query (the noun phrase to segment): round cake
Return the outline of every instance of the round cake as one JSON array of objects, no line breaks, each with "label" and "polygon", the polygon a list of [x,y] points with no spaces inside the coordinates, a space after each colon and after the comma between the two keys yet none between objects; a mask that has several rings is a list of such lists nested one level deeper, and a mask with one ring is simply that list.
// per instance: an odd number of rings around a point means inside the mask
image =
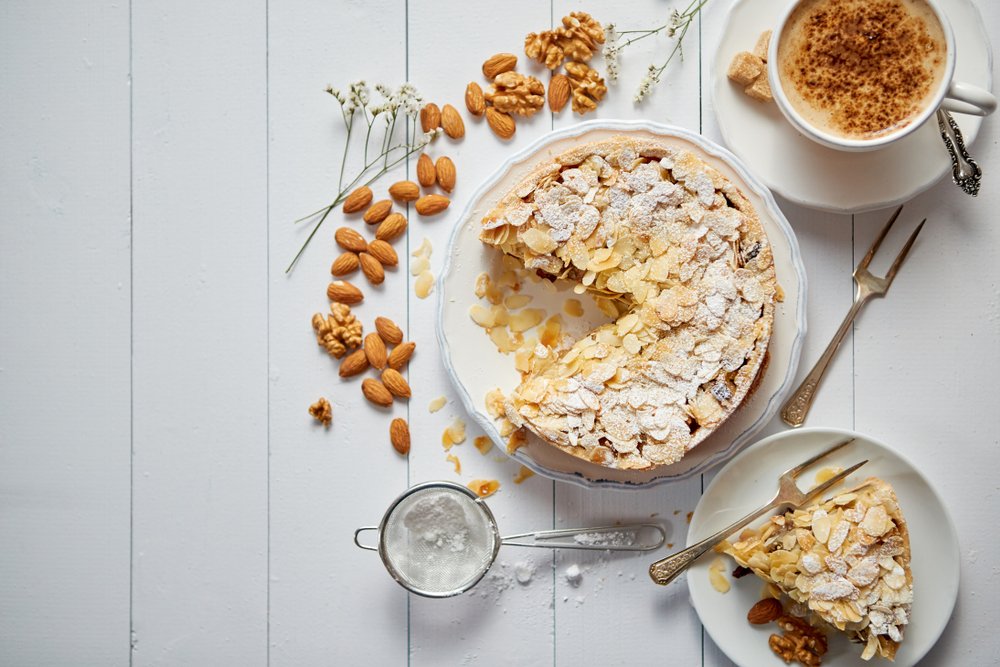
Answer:
[{"label": "round cake", "polygon": [[576,282],[575,289],[612,303],[619,317],[600,326],[525,375],[520,385],[503,400],[506,417],[515,427],[532,431],[546,442],[573,455],[610,468],[643,469],[675,463],[722,424],[748,396],[764,366],[773,321],[776,284],[771,249],[753,206],[740,189],[694,153],[652,140],[619,136],[577,147],[538,165],[482,219],[481,241],[517,259],[527,269],[547,279]]}]

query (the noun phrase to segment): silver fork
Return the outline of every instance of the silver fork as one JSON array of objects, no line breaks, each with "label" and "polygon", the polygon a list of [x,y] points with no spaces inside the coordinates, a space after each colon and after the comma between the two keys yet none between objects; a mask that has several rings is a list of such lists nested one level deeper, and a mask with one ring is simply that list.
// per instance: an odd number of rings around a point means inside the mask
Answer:
[{"label": "silver fork", "polygon": [[683,550],[655,562],[649,568],[649,575],[656,584],[665,585],[669,583],[701,556],[721,541],[760,517],[779,508],[785,507],[796,509],[803,507],[867,463],[868,460],[861,461],[806,492],[801,491],[794,480],[810,466],[854,441],[854,438],[849,438],[812,457],[796,466],[784,472],[779,478],[779,489],[770,502],[711,536]]},{"label": "silver fork", "polygon": [[917,226],[895,259],[887,274],[880,278],[873,275],[868,271],[868,267],[881,244],[904,206],[899,206],[879,234],[867,253],[858,265],[853,274],[857,289],[853,305],[829,344],[812,369],[782,407],[781,418],[788,426],[797,427],[804,423],[817,389],[830,363],[849,330],[854,320],[865,304],[874,297],[881,297],[886,294],[900,267],[910,250],[917,236],[926,222],[926,218]]}]

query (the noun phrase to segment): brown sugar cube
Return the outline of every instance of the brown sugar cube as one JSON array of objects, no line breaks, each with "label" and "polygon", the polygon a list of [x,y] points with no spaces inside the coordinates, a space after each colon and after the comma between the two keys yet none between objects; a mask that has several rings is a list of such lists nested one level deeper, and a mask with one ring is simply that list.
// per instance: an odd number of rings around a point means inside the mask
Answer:
[{"label": "brown sugar cube", "polygon": [[767,29],[766,31],[762,32],[753,50],[752,54],[756,56],[766,63],[768,59],[768,52],[772,31]]},{"label": "brown sugar cube", "polygon": [[768,102],[773,99],[769,82],[767,72],[763,72],[755,79],[753,83],[745,87],[744,91],[749,97],[762,102]]},{"label": "brown sugar cube", "polygon": [[727,75],[730,79],[743,86],[747,86],[753,83],[759,76],[764,69],[764,63],[760,58],[749,52],[743,51],[735,55],[728,69]]}]

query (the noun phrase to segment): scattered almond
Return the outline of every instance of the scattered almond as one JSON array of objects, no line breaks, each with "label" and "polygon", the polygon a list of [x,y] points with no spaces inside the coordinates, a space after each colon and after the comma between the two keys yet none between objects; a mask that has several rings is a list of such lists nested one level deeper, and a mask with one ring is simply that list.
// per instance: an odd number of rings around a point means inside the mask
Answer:
[{"label": "scattered almond", "polygon": [[442,445],[445,451],[449,451],[454,445],[463,443],[466,438],[466,426],[464,421],[459,418],[455,418],[453,422],[445,429],[442,435]]},{"label": "scattered almond", "polygon": [[363,237],[358,232],[351,228],[347,227],[342,227],[337,229],[334,236],[336,243],[346,250],[358,253],[367,250],[367,243]]},{"label": "scattered almond", "polygon": [[368,252],[384,266],[398,266],[398,256],[395,250],[384,240],[376,239],[368,243]]},{"label": "scattered almond", "polygon": [[373,194],[370,188],[366,186],[361,186],[350,193],[344,201],[343,206],[343,212],[346,214],[356,213],[366,208],[371,202],[373,198]]},{"label": "scattered almond", "polygon": [[447,461],[453,464],[454,468],[454,472],[457,474],[461,474],[461,464],[460,459],[456,456],[452,454],[448,454],[446,457]]},{"label": "scattered almond", "polygon": [[709,580],[714,589],[721,593],[726,593],[730,590],[731,586],[723,573],[725,569],[725,561],[720,557],[715,559],[708,569]]},{"label": "scattered almond", "polygon": [[389,354],[387,360],[388,367],[398,371],[405,367],[415,350],[415,343],[411,342],[405,342],[393,348]]},{"label": "scattered almond", "polygon": [[513,117],[508,114],[497,111],[491,107],[486,109],[485,113],[488,125],[497,136],[505,140],[512,138],[516,130],[516,125]]},{"label": "scattered almond", "polygon": [[498,480],[474,480],[468,483],[467,487],[483,499],[493,494],[500,488],[500,484]]},{"label": "scattered almond", "polygon": [[475,437],[474,442],[474,447],[483,455],[487,454],[493,447],[493,443],[491,439],[484,435]]},{"label": "scattered almond", "polygon": [[455,187],[457,176],[455,166],[452,160],[445,156],[438,158],[435,164],[436,179],[439,186],[445,191],[450,193]]},{"label": "scattered almond", "polygon": [[340,377],[346,378],[355,376],[365,371],[369,366],[366,354],[363,349],[358,349],[345,357],[342,361],[339,370]]},{"label": "scattered almond", "polygon": [[363,220],[368,224],[377,224],[383,221],[389,214],[392,208],[392,204],[391,200],[386,199],[374,203],[367,209],[363,216]]},{"label": "scattered almond", "polygon": [[433,161],[426,153],[421,153],[418,159],[416,167],[416,173],[419,184],[425,187],[430,187],[434,185],[436,178],[436,173]]},{"label": "scattered almond", "polygon": [[385,275],[382,263],[368,252],[363,252],[359,254],[360,266],[366,278],[375,286],[384,282]]},{"label": "scattered almond", "polygon": [[458,111],[451,104],[445,104],[441,111],[441,125],[446,135],[453,139],[461,139],[465,134],[465,128],[464,123]]},{"label": "scattered almond", "polygon": [[381,379],[383,384],[394,396],[407,399],[411,397],[411,390],[409,385],[405,378],[397,371],[391,368],[387,368],[382,372]]},{"label": "scattered almond", "polygon": [[513,479],[515,484],[521,484],[525,480],[531,477],[535,474],[531,469],[523,465],[521,465],[518,471],[515,475]]},{"label": "scattered almond", "polygon": [[755,625],[761,625],[769,623],[778,618],[783,612],[783,606],[779,599],[772,598],[766,598],[760,600],[752,606],[747,615],[748,622]]},{"label": "scattered almond", "polygon": [[388,216],[376,229],[375,235],[376,239],[388,242],[400,236],[406,231],[407,225],[407,220],[401,213],[393,213]]},{"label": "scattered almond", "polygon": [[567,76],[563,74],[556,74],[550,81],[548,93],[548,101],[551,111],[558,113],[563,109],[569,100],[571,92],[570,86],[570,82]]},{"label": "scattered almond", "polygon": [[389,430],[390,436],[390,441],[394,449],[401,455],[406,456],[410,450],[411,441],[409,428],[407,422],[401,418],[396,418],[391,421]]},{"label": "scattered almond", "polygon": [[442,212],[450,206],[450,200],[446,196],[435,194],[425,195],[416,201],[415,206],[416,211],[419,215],[426,216],[430,216],[438,214]]},{"label": "scattered almond", "polygon": [[383,407],[389,407],[392,403],[392,395],[386,387],[378,380],[371,378],[367,378],[363,380],[361,387],[363,395],[372,403]]},{"label": "scattered almond", "polygon": [[338,277],[346,275],[358,269],[360,265],[359,258],[356,253],[348,251],[342,254],[335,259],[331,266],[331,274]]},{"label": "scattered almond", "polygon": [[385,368],[387,364],[387,353],[385,345],[381,337],[376,333],[370,333],[365,338],[363,344],[363,349],[369,364],[373,367],[380,370]]},{"label": "scattered almond", "polygon": [[441,122],[441,112],[435,103],[428,103],[421,108],[420,113],[421,126],[424,133],[430,132],[440,126]]},{"label": "scattered almond", "polygon": [[510,53],[499,53],[492,56],[483,63],[482,68],[482,72],[487,79],[492,80],[499,74],[515,69],[517,62],[517,56]]},{"label": "scattered almond", "polygon": [[364,300],[363,293],[355,286],[349,282],[337,280],[330,283],[327,290],[327,295],[330,301],[350,305],[354,305]]},{"label": "scattered almond", "polygon": [[447,403],[447,398],[444,396],[439,396],[431,401],[428,406],[429,413],[434,413],[438,411],[444,407]]},{"label": "scattered almond", "polygon": [[433,288],[434,282],[434,276],[429,270],[425,270],[418,275],[414,284],[414,292],[417,297],[423,299],[429,296]]},{"label": "scattered almond", "polygon": [[420,196],[419,186],[412,181],[406,180],[397,182],[390,186],[389,191],[390,196],[401,202],[407,202],[416,200]]},{"label": "scattered almond", "polygon": [[468,111],[475,116],[482,116],[485,111],[485,98],[481,87],[476,82],[470,82],[466,88],[465,97],[465,101]]},{"label": "scattered almond", "polygon": [[377,317],[375,320],[375,327],[378,334],[386,344],[397,345],[401,343],[403,339],[403,331],[391,320],[384,317]]}]

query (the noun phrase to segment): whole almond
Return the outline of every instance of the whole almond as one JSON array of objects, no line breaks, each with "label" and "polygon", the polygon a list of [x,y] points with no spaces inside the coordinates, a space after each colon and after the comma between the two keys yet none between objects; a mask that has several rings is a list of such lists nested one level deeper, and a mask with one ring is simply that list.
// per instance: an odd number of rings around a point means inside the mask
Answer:
[{"label": "whole almond", "polygon": [[403,202],[413,201],[420,197],[420,193],[419,186],[412,181],[404,180],[395,183],[389,187],[389,194],[398,201]]},{"label": "whole almond", "polygon": [[439,186],[444,190],[449,193],[454,189],[457,176],[455,166],[452,160],[445,156],[438,158],[435,164],[436,179]]},{"label": "whole almond", "polygon": [[416,201],[415,206],[416,211],[419,215],[426,216],[436,215],[448,208],[450,204],[450,200],[446,196],[435,194],[430,194],[422,197]]},{"label": "whole almond", "polygon": [[424,133],[430,132],[440,126],[442,114],[437,105],[433,103],[427,103],[420,109],[420,116],[421,126]]},{"label": "whole almond", "polygon": [[548,103],[551,110],[556,113],[561,111],[569,100],[571,91],[570,86],[570,82],[567,76],[563,74],[556,74],[550,81],[548,93]]},{"label": "whole almond", "polygon": [[381,370],[385,368],[387,364],[387,354],[385,345],[378,333],[370,333],[364,337],[363,349],[370,365],[375,368]]},{"label": "whole almond", "polygon": [[415,349],[415,343],[411,342],[406,342],[398,345],[392,349],[388,356],[387,362],[389,367],[398,371],[405,367],[412,355]]},{"label": "whole almond", "polygon": [[499,74],[515,69],[517,62],[517,56],[510,53],[499,53],[492,56],[483,63],[482,68],[482,72],[487,79],[492,80]]},{"label": "whole almond", "polygon": [[410,450],[411,441],[409,428],[407,422],[401,418],[396,418],[391,421],[389,430],[390,436],[390,441],[394,449],[401,455],[406,456]]},{"label": "whole almond", "polygon": [[371,378],[367,378],[363,380],[361,387],[362,392],[367,399],[374,404],[384,407],[391,406],[393,399],[392,395],[386,387],[378,380]]},{"label": "whole almond", "polygon": [[368,252],[363,252],[359,254],[359,260],[362,271],[369,282],[375,285],[381,284],[384,281],[385,275],[382,263]]},{"label": "whole almond", "polygon": [[384,266],[398,266],[398,257],[396,251],[385,241],[379,239],[375,239],[368,244],[368,252]]},{"label": "whole almond", "polygon": [[381,200],[371,205],[364,214],[363,221],[369,224],[376,224],[381,222],[391,213],[392,205],[391,200]]},{"label": "whole almond", "polygon": [[749,623],[756,625],[761,625],[769,623],[777,619],[783,612],[783,608],[782,604],[778,599],[772,598],[766,598],[758,601],[748,612],[747,617]]},{"label": "whole almond", "polygon": [[411,390],[409,385],[403,376],[397,371],[391,368],[387,368],[382,372],[381,379],[383,384],[394,396],[407,399],[411,397]]},{"label": "whole almond", "polygon": [[355,376],[365,371],[369,367],[369,363],[363,349],[358,349],[343,358],[339,370],[340,377],[346,378]]},{"label": "whole almond", "polygon": [[358,269],[360,264],[358,255],[353,252],[345,252],[335,259],[331,266],[331,274],[338,277],[346,275]]},{"label": "whole almond", "polygon": [[481,87],[475,82],[470,82],[467,86],[465,94],[465,101],[468,111],[475,116],[482,116],[485,111],[485,98]]},{"label": "whole almond", "polygon": [[403,331],[391,320],[384,317],[377,317],[375,320],[375,327],[377,332],[386,344],[397,345],[401,343],[403,339]]},{"label": "whole almond", "polygon": [[338,280],[330,283],[327,290],[327,295],[330,301],[341,303],[348,305],[354,305],[363,301],[363,294],[357,287],[348,282]]},{"label": "whole almond", "polygon": [[434,163],[426,153],[421,153],[418,159],[416,167],[416,173],[417,179],[422,186],[426,187],[430,187],[434,185],[436,177]]},{"label": "whole almond", "polygon": [[377,228],[375,233],[376,239],[388,242],[396,238],[405,232],[407,228],[407,220],[401,213],[392,213]]},{"label": "whole almond", "polygon": [[365,209],[371,203],[373,196],[371,189],[366,186],[361,186],[350,193],[344,201],[343,206],[343,212],[346,214],[355,213]]},{"label": "whole almond", "polygon": [[488,125],[497,136],[505,140],[512,138],[516,130],[516,125],[513,117],[508,114],[498,111],[491,107],[488,107],[485,113]]},{"label": "whole almond", "polygon": [[334,238],[337,243],[345,250],[353,252],[364,252],[367,248],[367,243],[363,237],[358,232],[351,228],[346,227],[342,227],[336,230]]},{"label": "whole almond", "polygon": [[446,135],[453,139],[459,139],[463,137],[465,133],[465,128],[464,123],[458,111],[451,104],[445,104],[441,111],[441,125]]}]

